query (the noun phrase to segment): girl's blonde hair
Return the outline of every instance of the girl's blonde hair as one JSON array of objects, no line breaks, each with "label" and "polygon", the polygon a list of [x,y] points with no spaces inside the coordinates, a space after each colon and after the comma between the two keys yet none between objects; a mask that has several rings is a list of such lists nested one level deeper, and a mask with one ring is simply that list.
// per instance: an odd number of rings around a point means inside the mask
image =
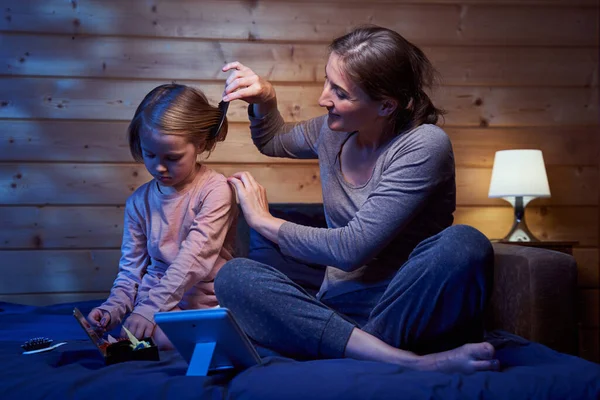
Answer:
[{"label": "girl's blonde hair", "polygon": [[226,117],[220,130],[216,132],[221,116],[221,111],[216,107],[210,105],[204,93],[200,90],[189,86],[177,84],[165,84],[157,87],[148,93],[137,108],[128,129],[128,136],[131,155],[137,161],[143,161],[140,136],[144,131],[155,130],[168,135],[179,135],[187,137],[189,141],[195,145],[199,153],[212,152],[218,142],[225,140],[229,128]]}]

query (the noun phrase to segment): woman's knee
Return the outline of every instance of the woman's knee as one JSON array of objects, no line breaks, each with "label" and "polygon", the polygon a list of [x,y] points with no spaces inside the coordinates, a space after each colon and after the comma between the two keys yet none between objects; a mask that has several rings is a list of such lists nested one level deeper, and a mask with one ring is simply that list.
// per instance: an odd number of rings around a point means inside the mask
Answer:
[{"label": "woman's knee", "polygon": [[493,266],[494,254],[491,242],[481,232],[474,228],[466,225],[454,225],[442,232],[438,242],[438,262],[439,268],[436,273],[447,274],[448,278],[453,277],[460,280],[470,279],[467,277],[472,277],[481,282],[491,282],[493,274]]},{"label": "woman's knee", "polygon": [[252,260],[244,258],[234,258],[224,264],[217,274],[215,278],[214,286],[215,294],[219,303],[222,304],[230,298],[236,298],[243,297],[246,292],[251,292],[255,282],[259,279],[260,270],[266,266]]},{"label": "woman's knee", "polygon": [[447,253],[451,256],[454,255],[459,258],[464,260],[470,264],[475,263],[490,263],[493,259],[493,248],[491,243],[487,237],[477,229],[467,225],[453,225],[442,232],[442,236],[440,239],[444,248],[448,249]]},{"label": "woman's knee", "polygon": [[235,258],[230,260],[223,265],[215,277],[214,285],[215,293],[218,299],[223,294],[236,289],[241,284],[244,271],[246,269],[247,259],[241,258]]}]

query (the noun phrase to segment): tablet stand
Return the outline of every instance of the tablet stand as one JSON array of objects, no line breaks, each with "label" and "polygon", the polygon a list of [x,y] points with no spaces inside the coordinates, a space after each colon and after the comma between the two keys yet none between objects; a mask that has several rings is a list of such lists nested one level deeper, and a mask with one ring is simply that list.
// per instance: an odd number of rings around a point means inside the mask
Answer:
[{"label": "tablet stand", "polygon": [[207,376],[214,352],[216,346],[216,342],[205,342],[203,343],[196,343],[194,351],[190,360],[186,376]]}]

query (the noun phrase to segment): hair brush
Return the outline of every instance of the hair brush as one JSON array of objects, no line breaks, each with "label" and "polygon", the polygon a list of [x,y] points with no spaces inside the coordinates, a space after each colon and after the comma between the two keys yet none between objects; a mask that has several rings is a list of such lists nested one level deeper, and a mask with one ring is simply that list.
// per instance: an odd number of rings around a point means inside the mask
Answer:
[{"label": "hair brush", "polygon": [[32,354],[51,350],[65,344],[67,342],[63,342],[52,345],[53,340],[48,338],[42,337],[36,337],[28,340],[21,346],[23,350],[23,354]]}]

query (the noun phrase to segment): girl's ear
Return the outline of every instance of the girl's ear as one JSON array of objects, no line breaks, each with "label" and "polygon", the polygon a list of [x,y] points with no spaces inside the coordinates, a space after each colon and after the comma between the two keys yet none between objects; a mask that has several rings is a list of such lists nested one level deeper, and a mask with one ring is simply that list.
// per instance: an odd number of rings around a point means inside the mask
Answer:
[{"label": "girl's ear", "polygon": [[380,104],[379,111],[379,115],[383,117],[386,117],[391,115],[397,109],[398,105],[398,101],[394,99],[390,98],[385,98],[387,99],[382,100]]}]

